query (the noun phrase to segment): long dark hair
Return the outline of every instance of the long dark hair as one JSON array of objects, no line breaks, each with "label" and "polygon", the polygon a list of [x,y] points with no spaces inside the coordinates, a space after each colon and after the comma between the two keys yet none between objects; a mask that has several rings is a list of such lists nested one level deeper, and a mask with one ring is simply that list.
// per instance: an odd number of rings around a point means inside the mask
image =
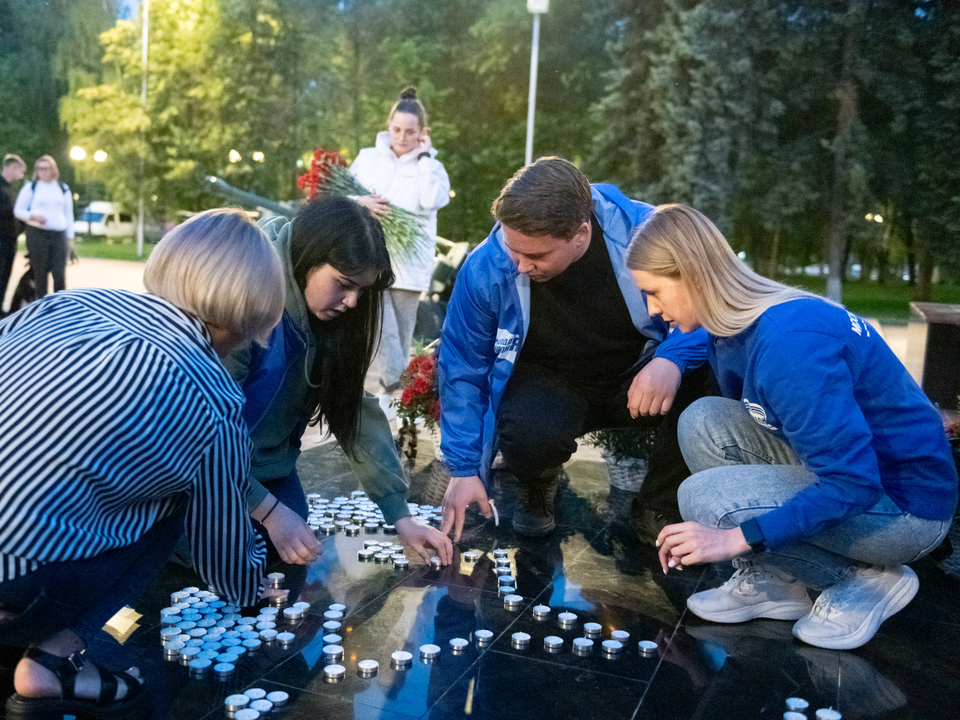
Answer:
[{"label": "long dark hair", "polygon": [[312,426],[324,420],[346,453],[355,457],[364,380],[378,345],[383,308],[382,293],[393,284],[394,278],[381,224],[365,207],[345,197],[320,197],[305,205],[293,222],[290,248],[293,273],[298,287],[304,293],[310,271],[328,264],[343,274],[352,276],[376,269],[376,282],[361,294],[356,307],[331,320],[321,321],[308,311],[311,330],[317,341],[317,352],[310,373],[311,388],[305,401]]}]

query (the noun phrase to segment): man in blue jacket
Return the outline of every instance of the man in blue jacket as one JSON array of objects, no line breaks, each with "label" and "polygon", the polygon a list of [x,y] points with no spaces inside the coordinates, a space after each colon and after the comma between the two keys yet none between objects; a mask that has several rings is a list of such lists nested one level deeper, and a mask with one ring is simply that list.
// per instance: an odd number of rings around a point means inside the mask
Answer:
[{"label": "man in blue jacket", "polygon": [[705,338],[702,332],[670,334],[668,324],[648,314],[645,299],[623,262],[631,236],[654,208],[627,198],[612,185],[592,185],[572,164],[558,157],[545,157],[517,172],[503,189],[491,208],[498,223],[486,240],[469,256],[457,279],[444,324],[438,364],[441,407],[442,452],[453,477],[444,500],[443,533],[455,527],[455,541],[460,538],[466,506],[477,501],[483,516],[491,517],[486,489],[493,457],[500,451],[506,468],[517,477],[520,493],[512,524],[518,534],[537,537],[549,535],[555,527],[554,504],[560,468],[576,449],[576,438],[599,428],[662,425],[654,458],[633,509],[634,529],[652,543],[662,526],[680,519],[675,490],[688,473],[676,440],[676,419],[685,406],[704,393]]}]

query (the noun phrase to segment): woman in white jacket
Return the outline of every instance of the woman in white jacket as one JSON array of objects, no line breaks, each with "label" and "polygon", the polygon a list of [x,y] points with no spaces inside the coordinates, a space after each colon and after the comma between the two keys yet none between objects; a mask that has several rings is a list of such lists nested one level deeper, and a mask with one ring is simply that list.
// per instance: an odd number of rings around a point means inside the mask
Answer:
[{"label": "woman in white jacket", "polygon": [[384,389],[389,392],[397,388],[400,375],[407,365],[420,294],[428,289],[434,264],[437,210],[449,203],[450,182],[443,165],[436,159],[437,151],[432,147],[425,109],[418,99],[414,87],[401,92],[400,100],[391,107],[386,130],[378,133],[375,147],[362,149],[350,169],[351,174],[372,194],[356,198],[379,218],[386,214],[389,204],[424,215],[424,230],[434,242],[420,244],[408,258],[390,257],[396,279],[394,286],[384,295],[384,315],[380,349],[372,367]]},{"label": "woman in white jacket", "polygon": [[68,254],[68,243],[74,236],[73,198],[69,188],[59,181],[59,172],[55,160],[49,155],[43,155],[36,161],[32,181],[24,183],[15,203],[14,216],[26,223],[26,246],[35,280],[37,300],[44,297],[48,289],[48,275],[53,274],[54,292],[65,289],[65,270]]}]

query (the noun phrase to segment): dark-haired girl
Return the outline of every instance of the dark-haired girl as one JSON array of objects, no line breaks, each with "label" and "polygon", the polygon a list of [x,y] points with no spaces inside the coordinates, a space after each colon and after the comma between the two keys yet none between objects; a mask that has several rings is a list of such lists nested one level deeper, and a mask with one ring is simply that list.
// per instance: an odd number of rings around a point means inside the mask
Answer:
[{"label": "dark-haired girl", "polygon": [[384,293],[394,279],[381,225],[365,207],[347,198],[327,197],[308,203],[291,223],[277,217],[261,224],[282,258],[286,283],[285,312],[265,349],[251,344],[232,354],[225,364],[246,394],[245,416],[254,446],[249,504],[252,518],[261,524],[282,561],[305,565],[318,557],[321,546],[306,522],[307,504],[296,469],[301,436],[308,424],[325,423],[348,456],[363,487],[382,510],[387,523],[394,524],[403,540],[427,560],[431,556],[425,545],[433,547],[445,565],[453,553],[449,540],[435,529],[414,522],[408,512],[405,495],[406,485],[388,423],[375,397],[363,394],[363,381],[375,351]]},{"label": "dark-haired girl", "polygon": [[392,259],[396,280],[385,295],[384,306],[383,335],[379,352],[373,369],[384,389],[393,390],[407,364],[420,294],[428,289],[434,265],[437,210],[449,203],[450,182],[443,166],[436,158],[438,152],[432,147],[426,113],[413,88],[407,88],[388,114],[387,131],[378,133],[375,147],[362,149],[350,169],[351,174],[373,194],[355,199],[380,217],[386,213],[390,204],[423,215],[425,232],[435,242],[419,244],[409,257]]}]

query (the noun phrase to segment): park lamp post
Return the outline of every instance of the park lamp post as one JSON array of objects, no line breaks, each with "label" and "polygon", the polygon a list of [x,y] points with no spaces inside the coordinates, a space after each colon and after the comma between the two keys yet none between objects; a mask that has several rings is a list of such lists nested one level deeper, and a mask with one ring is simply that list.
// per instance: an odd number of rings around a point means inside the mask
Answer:
[{"label": "park lamp post", "polygon": [[[147,101],[147,87],[149,24],[150,0],[142,0],[142,76],[141,103],[146,113]],[[140,157],[141,168],[138,192],[138,211],[136,232],[137,248],[137,256],[138,260],[142,259],[144,239],[144,187],[146,164],[146,157]]]},{"label": "park lamp post", "polygon": [[530,165],[532,161],[534,125],[538,60],[540,15],[548,12],[549,6],[549,0],[527,0],[527,9],[533,16],[533,21],[531,61],[528,106],[527,127],[525,157],[525,165]]}]

